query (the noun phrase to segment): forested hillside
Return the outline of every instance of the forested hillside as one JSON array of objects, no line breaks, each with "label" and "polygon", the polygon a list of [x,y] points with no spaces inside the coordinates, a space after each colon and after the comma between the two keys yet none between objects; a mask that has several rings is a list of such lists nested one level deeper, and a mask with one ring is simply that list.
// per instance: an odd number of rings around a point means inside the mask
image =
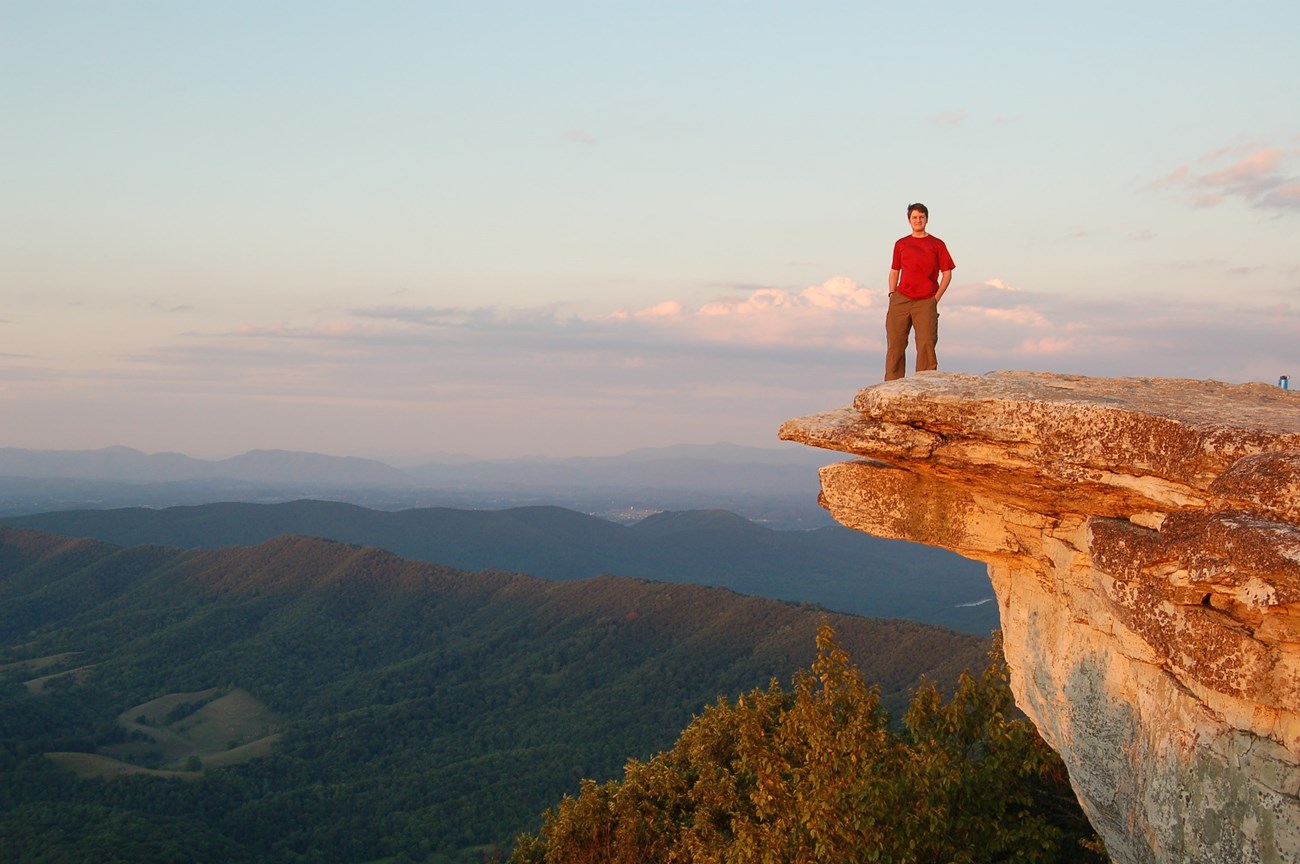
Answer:
[{"label": "forested hillside", "polygon": [[724,587],[769,598],[816,603],[837,611],[880,617],[897,617],[947,626],[983,637],[997,627],[997,608],[984,566],[944,550],[874,537],[836,525],[809,531],[775,531],[722,510],[657,513],[630,526],[557,507],[529,507],[498,510],[419,509],[387,512],[334,502],[298,501],[273,505],[227,503],[157,510],[142,508],[53,512],[0,520],[2,524],[74,536],[86,536],[121,545],[156,544],[213,549],[236,545],[252,545],[286,534],[313,536],[386,549],[403,556],[469,570],[491,568],[524,572],[551,579],[577,579],[609,574]]},{"label": "forested hillside", "polygon": [[0,528],[0,845],[18,861],[87,861],[109,847],[129,861],[367,861],[396,856],[480,856],[481,847],[538,827],[539,813],[586,778],[613,778],[628,758],[646,759],[666,747],[706,704],[791,675],[814,659],[816,628],[827,619],[896,712],[923,672],[951,687],[961,669],[980,667],[987,640],[908,622],[867,619],[695,586],[610,577],[559,583],[501,571],[469,573],[336,542],[288,537],[245,548],[204,551],[155,546],[129,547]]}]

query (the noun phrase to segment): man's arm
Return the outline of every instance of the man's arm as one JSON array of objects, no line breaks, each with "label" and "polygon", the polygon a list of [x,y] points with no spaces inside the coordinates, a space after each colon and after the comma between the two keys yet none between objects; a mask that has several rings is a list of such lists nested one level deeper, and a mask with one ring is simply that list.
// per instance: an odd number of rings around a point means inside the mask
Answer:
[{"label": "man's arm", "polygon": [[941,276],[938,288],[935,295],[936,303],[940,300],[945,292],[951,280],[952,274],[951,270],[941,271]]},{"label": "man's arm", "polygon": [[897,291],[900,274],[900,270],[895,269],[891,269],[889,275],[888,283],[889,289],[888,293],[891,295]]}]

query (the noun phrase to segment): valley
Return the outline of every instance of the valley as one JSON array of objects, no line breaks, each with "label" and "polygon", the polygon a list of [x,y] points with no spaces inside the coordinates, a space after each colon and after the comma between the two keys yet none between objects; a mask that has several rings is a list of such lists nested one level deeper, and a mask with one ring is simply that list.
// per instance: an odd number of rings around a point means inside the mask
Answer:
[{"label": "valley", "polygon": [[160,843],[188,861],[374,860],[403,853],[418,860],[471,860],[485,844],[506,844],[584,778],[612,778],[629,757],[645,758],[665,748],[702,708],[720,697],[788,678],[814,658],[816,628],[828,621],[896,712],[923,674],[950,688],[962,669],[982,667],[988,640],[922,624],[860,617],[708,587],[612,576],[557,581],[495,570],[472,572],[402,558],[380,549],[304,537],[279,537],[256,545],[205,550],[152,545],[127,547],[22,529],[0,528],[0,794],[9,805],[0,816],[0,841],[13,850],[48,849],[55,836],[66,861],[108,844],[140,849],[132,860],[157,860]]}]

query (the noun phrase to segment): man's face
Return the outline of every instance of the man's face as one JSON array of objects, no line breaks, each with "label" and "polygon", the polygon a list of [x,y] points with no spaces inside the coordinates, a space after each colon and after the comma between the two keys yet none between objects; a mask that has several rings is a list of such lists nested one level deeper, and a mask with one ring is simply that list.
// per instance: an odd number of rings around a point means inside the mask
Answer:
[{"label": "man's face", "polygon": [[920,210],[913,210],[909,212],[909,221],[914,234],[924,233],[928,220],[928,216]]}]

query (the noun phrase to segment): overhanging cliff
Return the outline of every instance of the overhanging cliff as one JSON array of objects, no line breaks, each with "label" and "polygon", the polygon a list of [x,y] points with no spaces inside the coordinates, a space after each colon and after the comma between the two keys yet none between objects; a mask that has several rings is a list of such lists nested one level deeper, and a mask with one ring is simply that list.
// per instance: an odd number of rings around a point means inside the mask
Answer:
[{"label": "overhanging cliff", "polygon": [[982,376],[930,373],[866,388],[849,407],[784,423],[781,438],[864,457],[821,469],[822,503],[840,523],[872,534],[940,546],[987,563],[1000,606],[1001,624],[1017,702],[1066,761],[1076,792],[1115,860],[1122,862],[1294,862],[1300,860],[1300,395],[1262,384],[1240,385],[1180,379],[1103,379],[1003,371]]}]

